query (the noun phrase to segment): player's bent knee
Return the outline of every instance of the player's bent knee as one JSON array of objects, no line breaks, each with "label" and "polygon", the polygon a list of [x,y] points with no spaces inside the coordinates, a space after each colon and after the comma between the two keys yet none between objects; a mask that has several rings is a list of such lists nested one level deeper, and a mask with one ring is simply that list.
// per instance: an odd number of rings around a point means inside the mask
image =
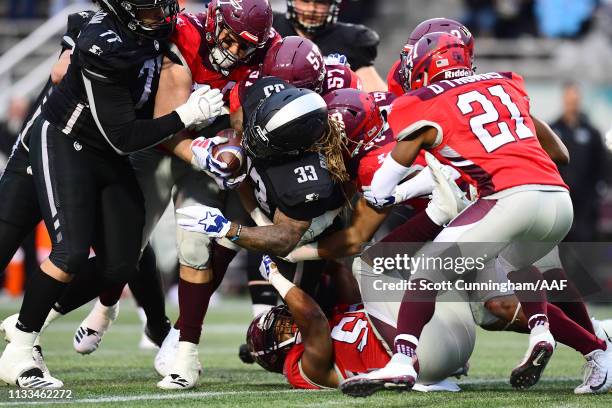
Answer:
[{"label": "player's bent knee", "polygon": [[89,257],[89,251],[65,252],[53,250],[48,259],[58,268],[67,274],[73,275],[77,273],[87,262]]},{"label": "player's bent knee", "polygon": [[198,270],[203,270],[209,267],[210,259],[210,248],[211,242],[209,238],[204,235],[193,232],[184,231],[177,234],[178,254],[179,261],[181,265]]}]

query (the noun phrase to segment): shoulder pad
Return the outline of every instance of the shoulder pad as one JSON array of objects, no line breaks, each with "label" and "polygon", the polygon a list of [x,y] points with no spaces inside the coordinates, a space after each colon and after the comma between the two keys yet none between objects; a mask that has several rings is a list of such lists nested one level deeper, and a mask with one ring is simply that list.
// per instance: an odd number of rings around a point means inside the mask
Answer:
[{"label": "shoulder pad", "polygon": [[337,27],[347,42],[353,46],[357,45],[360,47],[377,47],[380,41],[380,38],[377,32],[366,26],[359,24],[337,23]]},{"label": "shoulder pad", "polygon": [[120,78],[125,75],[126,71],[142,64],[145,60],[155,57],[162,52],[159,41],[138,41],[130,35],[125,33],[120,25],[105,12],[99,11],[92,17],[82,30],[76,42],[76,49],[78,53],[78,59],[84,74],[93,73],[90,78],[102,80],[106,77],[115,77]]},{"label": "shoulder pad", "polygon": [[[62,41],[64,46],[64,48],[73,48],[76,42],[77,37],[83,28],[89,21],[91,17],[96,13],[90,10],[77,13],[69,14],[67,21],[67,29]],[[67,47],[64,45],[70,45]]]}]

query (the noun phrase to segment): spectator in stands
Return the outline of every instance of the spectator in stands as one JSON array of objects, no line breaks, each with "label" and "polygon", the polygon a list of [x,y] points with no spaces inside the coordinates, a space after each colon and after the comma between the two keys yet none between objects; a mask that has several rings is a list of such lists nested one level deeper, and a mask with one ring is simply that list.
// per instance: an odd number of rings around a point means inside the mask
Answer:
[{"label": "spectator in stands", "polygon": [[490,0],[464,0],[464,3],[467,10],[463,20],[465,24],[476,37],[483,36],[490,36],[494,35],[494,30],[497,20],[497,14],[495,8],[494,1]]},{"label": "spectator in stands", "polygon": [[574,208],[574,221],[572,227],[565,241],[572,242],[592,241],[596,239],[596,227],[599,216],[599,210],[601,198],[600,192],[602,188],[606,157],[606,152],[600,132],[592,126],[589,119],[581,110],[581,91],[578,85],[570,82],[565,84],[563,88],[563,111],[561,117],[550,126],[562,139],[570,152],[570,164],[560,168],[561,175],[570,188],[570,192]]},{"label": "spectator in stands", "polygon": [[576,38],[587,32],[593,19],[594,13],[598,5],[599,0],[536,0],[535,13],[537,17],[540,32],[547,37]]},{"label": "spectator in stands", "polygon": [[83,9],[91,8],[92,1],[88,0],[51,0],[50,3],[49,16],[53,16],[71,4],[75,3],[78,4],[83,4]]},{"label": "spectator in stands", "polygon": [[9,0],[8,15],[10,19],[16,19],[23,18],[25,19],[30,18],[34,18],[36,13],[36,0]]},{"label": "spectator in stands", "polygon": [[9,102],[6,118],[0,125],[0,174],[2,174],[11,151],[13,145],[16,140],[25,119],[28,113],[29,107],[29,102],[24,97],[13,97]]}]

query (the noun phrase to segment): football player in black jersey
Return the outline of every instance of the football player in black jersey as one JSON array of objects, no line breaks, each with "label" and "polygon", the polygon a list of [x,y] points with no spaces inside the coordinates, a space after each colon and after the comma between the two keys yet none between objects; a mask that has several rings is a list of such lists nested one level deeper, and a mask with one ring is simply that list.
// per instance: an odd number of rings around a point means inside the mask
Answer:
[{"label": "football player in black jersey", "polygon": [[338,16],[341,0],[287,0],[287,13],[274,13],[274,27],[282,37],[297,35],[308,38],[317,44],[321,50],[323,55],[340,54],[345,55],[351,68],[361,79],[367,92],[387,90],[387,86],[374,67],[374,62],[377,56],[377,49],[380,39],[376,32],[365,26],[338,22]]},{"label": "football player in black jersey", "polygon": [[32,346],[53,303],[58,299],[75,272],[87,262],[90,246],[95,249],[98,261],[111,283],[125,282],[136,267],[140,252],[143,218],[142,197],[132,169],[125,155],[158,144],[183,128],[202,123],[219,114],[222,106],[222,98],[219,92],[204,88],[193,93],[188,102],[169,114],[152,120],[152,102],[159,76],[156,64],[168,49],[165,40],[173,30],[178,9],[177,0],[100,0],[101,8],[81,31],[66,75],[42,107],[41,113],[32,124],[29,156],[40,208],[52,241],[52,253],[29,282],[12,339],[0,358],[0,380],[26,388],[57,388],[63,385],[61,381],[44,374],[32,358]]},{"label": "football player in black jersey", "polygon": [[[259,227],[246,227],[227,220],[219,209],[203,206],[193,206],[176,210],[188,218],[179,220],[179,225],[185,229],[206,234],[212,237],[226,237],[241,247],[258,252],[268,252],[277,257],[284,256],[301,242],[311,240],[330,226],[346,200],[340,185],[348,178],[342,160],[339,146],[333,144],[340,139],[333,121],[328,121],[327,108],[323,99],[313,91],[295,88],[281,80],[263,78],[248,90],[251,95],[258,95],[258,88],[270,90],[269,97],[259,102],[259,96],[248,97],[242,108],[248,118],[243,137],[243,145],[249,158],[248,170],[249,182],[254,186],[254,199],[262,214],[270,220],[270,225]],[[249,211],[256,205],[245,200],[245,205]]]}]

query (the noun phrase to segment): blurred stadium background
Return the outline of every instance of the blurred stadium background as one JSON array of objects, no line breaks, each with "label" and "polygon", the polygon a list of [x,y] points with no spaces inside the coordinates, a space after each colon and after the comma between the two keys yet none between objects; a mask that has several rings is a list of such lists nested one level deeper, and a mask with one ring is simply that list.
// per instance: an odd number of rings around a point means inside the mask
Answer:
[{"label": "blurred stadium background", "polygon": [[[591,123],[593,128],[579,126],[570,132],[572,163],[564,172],[580,192],[574,198],[575,204],[583,206],[585,214],[575,226],[581,232],[572,240],[591,241],[609,241],[612,236],[612,192],[607,187],[612,181],[608,154],[602,142],[603,135],[612,127],[612,0],[344,0],[340,20],[365,24],[375,29],[381,37],[376,68],[384,78],[411,30],[423,19],[443,16],[458,19],[470,28],[476,37],[477,71],[514,71],[524,75],[531,98],[534,115],[552,123],[562,116],[564,104],[577,103],[576,93],[564,96],[564,86],[570,81],[579,86],[581,97],[582,124]],[[3,168],[30,101],[41,89],[57,56],[58,45],[68,14],[91,7],[91,2],[86,0],[1,0],[0,5],[0,144],[0,174]],[[16,256],[6,274],[4,294],[19,296],[28,270],[49,251],[44,228],[39,228]],[[166,274],[169,287],[176,267],[173,247],[172,216],[160,225],[153,244],[157,249],[159,266]],[[228,273],[222,291],[233,293],[244,290],[244,273]],[[183,6],[190,12],[202,11],[206,6],[206,1],[183,1]],[[285,0],[271,0],[274,9],[281,11],[285,9]]]}]

